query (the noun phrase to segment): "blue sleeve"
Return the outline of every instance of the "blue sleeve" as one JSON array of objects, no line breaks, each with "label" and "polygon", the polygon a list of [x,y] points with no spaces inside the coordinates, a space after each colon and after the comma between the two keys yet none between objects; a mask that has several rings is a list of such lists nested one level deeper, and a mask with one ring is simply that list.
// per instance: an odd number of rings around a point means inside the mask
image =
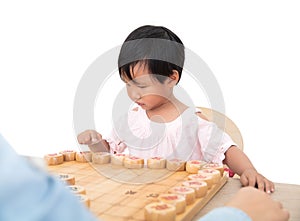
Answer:
[{"label": "blue sleeve", "polygon": [[70,192],[66,188],[62,182],[43,171],[33,166],[24,158],[19,156],[10,146],[0,134],[0,216],[0,220],[11,221],[48,221],[52,220],[59,221],[95,221],[97,220],[81,202]]},{"label": "blue sleeve", "polygon": [[220,207],[211,211],[204,216],[199,219],[198,221],[240,221],[251,221],[251,218],[244,212],[243,211],[236,208],[230,207]]}]

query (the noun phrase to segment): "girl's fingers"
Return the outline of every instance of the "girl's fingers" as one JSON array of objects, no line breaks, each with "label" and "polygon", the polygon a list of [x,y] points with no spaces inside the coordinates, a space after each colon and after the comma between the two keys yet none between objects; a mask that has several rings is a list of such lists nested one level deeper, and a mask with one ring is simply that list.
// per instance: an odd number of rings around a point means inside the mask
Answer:
[{"label": "girl's fingers", "polygon": [[248,179],[245,175],[241,175],[240,180],[241,184],[244,186],[248,186],[249,184]]},{"label": "girl's fingers", "polygon": [[91,144],[95,144],[99,143],[102,139],[102,136],[98,133],[94,131],[93,130],[90,134],[91,140]]},{"label": "girl's fingers", "polygon": [[265,186],[265,190],[267,193],[271,193],[275,191],[274,184],[274,183],[266,179],[264,179]]}]

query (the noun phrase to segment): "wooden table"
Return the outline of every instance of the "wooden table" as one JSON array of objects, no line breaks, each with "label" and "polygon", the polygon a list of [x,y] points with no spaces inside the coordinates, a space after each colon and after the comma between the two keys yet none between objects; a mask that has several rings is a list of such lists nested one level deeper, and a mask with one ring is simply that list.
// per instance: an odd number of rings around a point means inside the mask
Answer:
[{"label": "wooden table", "polygon": [[[272,198],[281,202],[286,209],[290,212],[290,221],[300,221],[300,185],[299,185],[276,183],[275,186],[275,192],[271,194]],[[217,207],[223,206],[241,187],[240,181],[237,179],[229,179],[228,182],[211,200],[191,221],[196,221],[202,216],[209,212],[211,210]]]}]

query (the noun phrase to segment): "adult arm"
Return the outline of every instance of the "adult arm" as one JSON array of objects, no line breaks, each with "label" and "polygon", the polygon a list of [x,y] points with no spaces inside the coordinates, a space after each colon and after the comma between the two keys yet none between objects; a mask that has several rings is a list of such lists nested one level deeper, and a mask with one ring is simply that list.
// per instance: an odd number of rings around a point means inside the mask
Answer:
[{"label": "adult arm", "polygon": [[250,217],[244,212],[242,210],[231,207],[221,207],[214,209],[198,220],[201,221],[216,221],[221,220],[240,221],[251,221]]},{"label": "adult arm", "polygon": [[80,201],[76,198],[74,194],[69,191],[62,182],[43,171],[32,165],[24,158],[17,154],[0,134],[0,175],[1,179],[0,186],[0,220],[11,221],[48,221],[52,220],[61,221],[95,221],[97,220]]}]

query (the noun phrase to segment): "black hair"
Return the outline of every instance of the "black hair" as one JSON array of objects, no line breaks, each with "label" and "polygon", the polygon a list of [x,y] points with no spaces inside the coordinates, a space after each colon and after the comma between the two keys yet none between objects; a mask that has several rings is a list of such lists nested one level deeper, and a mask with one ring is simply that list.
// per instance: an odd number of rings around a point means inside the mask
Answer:
[{"label": "black hair", "polygon": [[141,63],[147,67],[151,74],[155,74],[154,76],[159,82],[163,83],[165,79],[173,74],[173,70],[179,71],[179,81],[181,77],[185,57],[184,52],[184,45],[178,36],[170,30],[164,27],[160,26],[145,25],[138,28],[131,32],[125,40],[121,48],[118,60],[119,76],[120,74],[121,79],[127,78],[126,79],[132,80],[132,72],[134,67],[137,63]]}]

